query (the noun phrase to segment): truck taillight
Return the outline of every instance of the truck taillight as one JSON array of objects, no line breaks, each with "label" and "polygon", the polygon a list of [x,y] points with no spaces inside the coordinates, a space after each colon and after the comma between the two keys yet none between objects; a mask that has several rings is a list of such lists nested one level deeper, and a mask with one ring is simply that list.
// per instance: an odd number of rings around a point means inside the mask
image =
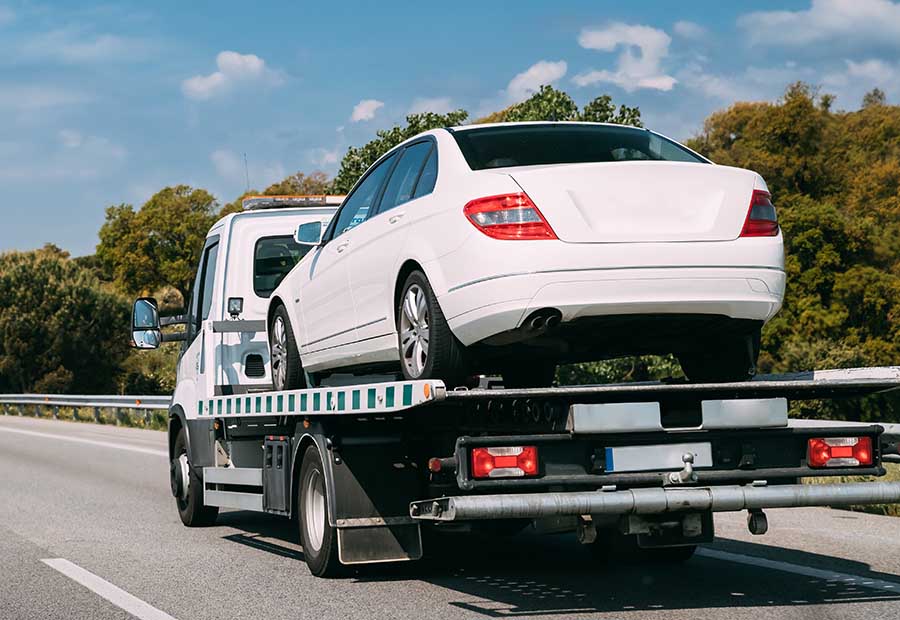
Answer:
[{"label": "truck taillight", "polygon": [[834,437],[832,438],[809,438],[808,443],[808,463],[810,467],[818,468],[825,467],[852,467],[864,465],[871,465],[873,461],[872,441],[870,437]]},{"label": "truck taillight", "polygon": [[779,228],[776,212],[769,193],[762,190],[754,190],[752,196],[746,219],[740,237],[777,236]]},{"label": "truck taillight", "polygon": [[473,478],[490,478],[535,476],[538,472],[538,456],[536,446],[516,446],[510,447],[473,448],[471,452],[471,473]]},{"label": "truck taillight", "polygon": [[464,213],[473,225],[486,235],[495,239],[512,240],[528,240],[557,239],[556,235],[537,207],[524,192],[478,198],[467,203],[464,208]]}]

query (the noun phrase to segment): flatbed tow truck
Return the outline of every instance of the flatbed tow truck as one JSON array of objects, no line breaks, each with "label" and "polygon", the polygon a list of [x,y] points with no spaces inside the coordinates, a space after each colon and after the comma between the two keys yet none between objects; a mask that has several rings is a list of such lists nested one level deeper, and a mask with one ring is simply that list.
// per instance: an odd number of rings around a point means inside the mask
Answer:
[{"label": "flatbed tow truck", "polygon": [[135,302],[133,341],[142,348],[153,348],[164,340],[184,340],[177,388],[170,411],[169,442],[171,487],[183,522],[190,527],[213,524],[220,507],[296,517],[307,564],[316,576],[334,576],[346,565],[420,559],[424,553],[423,530],[463,535],[489,526],[491,532],[513,532],[530,525],[542,532],[574,531],[581,542],[602,548],[625,541],[643,554],[669,560],[686,559],[699,544],[713,540],[715,512],[747,511],[750,532],[763,535],[768,527],[764,509],[815,506],[841,506],[900,502],[900,483],[878,482],[803,484],[804,477],[884,476],[883,462],[900,461],[900,425],[796,421],[788,418],[788,402],[816,399],[858,399],[900,388],[900,367],[818,371],[793,375],[759,376],[750,382],[707,384],[657,382],[522,389],[495,387],[447,390],[442,382],[336,377],[332,386],[272,392],[265,346],[265,303],[254,304],[246,262],[260,242],[311,217],[323,217],[327,197],[282,202],[277,214],[263,206],[227,217],[212,227],[198,272],[197,293],[186,316],[163,324],[185,323],[184,335],[162,334],[154,301],[144,298]]}]

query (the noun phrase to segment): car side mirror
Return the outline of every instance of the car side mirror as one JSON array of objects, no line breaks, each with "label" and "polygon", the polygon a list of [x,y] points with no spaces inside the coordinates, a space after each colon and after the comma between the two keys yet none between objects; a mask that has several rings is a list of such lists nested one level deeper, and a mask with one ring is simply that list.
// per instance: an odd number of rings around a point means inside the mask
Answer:
[{"label": "car side mirror", "polygon": [[324,231],[324,227],[321,221],[301,223],[297,229],[295,235],[295,240],[299,245],[315,247],[321,245]]},{"label": "car side mirror", "polygon": [[139,298],[134,302],[132,314],[132,343],[135,348],[142,349],[157,349],[163,340],[161,330],[158,305],[154,298]]}]

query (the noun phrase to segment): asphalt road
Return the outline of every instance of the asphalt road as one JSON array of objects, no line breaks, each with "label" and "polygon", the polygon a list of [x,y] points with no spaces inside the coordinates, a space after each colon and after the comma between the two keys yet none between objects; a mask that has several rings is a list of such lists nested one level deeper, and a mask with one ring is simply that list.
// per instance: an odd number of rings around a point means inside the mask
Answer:
[{"label": "asphalt road", "polygon": [[149,619],[314,618],[318,619],[545,618],[773,619],[900,618],[900,519],[822,509],[769,510],[770,534],[751,538],[740,513],[717,517],[718,540],[681,567],[635,566],[614,561],[601,565],[571,537],[528,536],[453,546],[453,556],[403,565],[365,567],[335,581],[311,577],[289,521],[245,512],[223,512],[216,527],[190,530],[181,525],[168,489],[164,434],[150,431],[0,416],[0,619],[103,619],[136,617]]}]

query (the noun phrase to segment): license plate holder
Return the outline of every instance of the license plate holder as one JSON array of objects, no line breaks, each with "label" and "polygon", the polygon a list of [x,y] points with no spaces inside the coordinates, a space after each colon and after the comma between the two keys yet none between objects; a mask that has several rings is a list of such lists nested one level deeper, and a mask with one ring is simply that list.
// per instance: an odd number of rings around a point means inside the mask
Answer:
[{"label": "license plate holder", "polygon": [[687,443],[629,446],[609,447],[605,448],[605,472],[677,471],[684,467],[683,454],[690,452],[694,457],[694,468],[712,467],[712,451],[710,442],[693,442]]}]

